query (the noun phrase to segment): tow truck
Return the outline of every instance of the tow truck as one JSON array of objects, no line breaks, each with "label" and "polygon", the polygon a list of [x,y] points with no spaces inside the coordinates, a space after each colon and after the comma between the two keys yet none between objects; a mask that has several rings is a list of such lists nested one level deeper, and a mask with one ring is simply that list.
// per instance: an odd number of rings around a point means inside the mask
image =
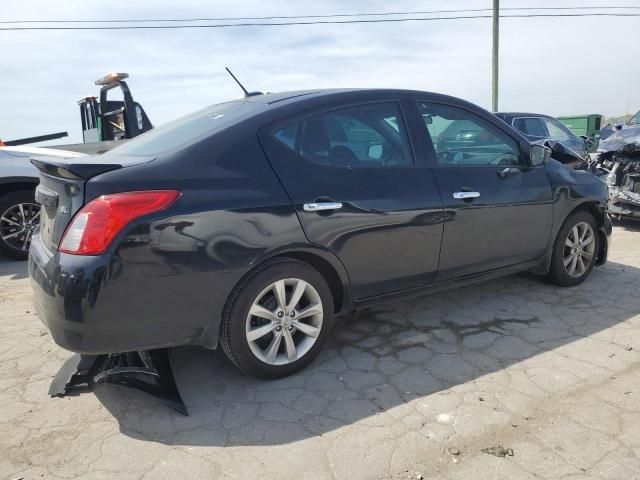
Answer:
[{"label": "tow truck", "polygon": [[[78,101],[82,125],[83,142],[87,144],[108,141],[119,141],[133,138],[153,128],[153,126],[141,105],[134,100],[125,79],[130,76],[126,73],[111,73],[96,81],[95,84],[101,86],[99,94],[99,102],[97,96],[87,96]],[[109,99],[108,94],[118,88],[122,94],[122,100]]]}]

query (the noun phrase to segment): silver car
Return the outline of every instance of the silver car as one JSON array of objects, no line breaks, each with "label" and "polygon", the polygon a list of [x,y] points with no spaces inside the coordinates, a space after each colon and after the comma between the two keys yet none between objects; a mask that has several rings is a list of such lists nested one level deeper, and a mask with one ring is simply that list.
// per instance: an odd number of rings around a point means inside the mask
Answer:
[{"label": "silver car", "polygon": [[27,258],[31,237],[39,222],[40,209],[39,205],[35,203],[34,196],[35,189],[39,181],[38,170],[30,163],[30,158],[34,156],[43,157],[59,157],[64,158],[85,156],[85,154],[63,150],[23,146],[17,147],[0,147],[0,253],[12,258],[22,260]]}]

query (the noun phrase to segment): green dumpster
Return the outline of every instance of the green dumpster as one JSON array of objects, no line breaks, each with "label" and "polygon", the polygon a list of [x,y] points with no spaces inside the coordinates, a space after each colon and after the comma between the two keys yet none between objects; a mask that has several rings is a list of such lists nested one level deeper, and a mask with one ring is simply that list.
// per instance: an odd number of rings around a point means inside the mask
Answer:
[{"label": "green dumpster", "polygon": [[556,117],[576,135],[590,138],[592,141],[588,150],[591,152],[595,151],[598,145],[600,137],[600,131],[603,115],[597,114],[587,114],[589,115],[569,116]]}]

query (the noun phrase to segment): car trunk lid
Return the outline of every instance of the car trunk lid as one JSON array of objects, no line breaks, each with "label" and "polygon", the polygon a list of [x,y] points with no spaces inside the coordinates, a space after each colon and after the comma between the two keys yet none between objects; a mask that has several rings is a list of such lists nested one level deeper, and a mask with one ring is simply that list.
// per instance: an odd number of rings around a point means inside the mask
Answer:
[{"label": "car trunk lid", "polygon": [[151,161],[154,158],[144,157],[118,157],[106,156],[98,157],[64,158],[38,157],[33,157],[30,162],[40,170],[40,181],[35,194],[36,202],[41,205],[39,233],[43,244],[48,250],[52,252],[57,250],[66,229],[76,212],[82,208],[85,203],[85,185],[88,180],[98,175],[111,171]]}]

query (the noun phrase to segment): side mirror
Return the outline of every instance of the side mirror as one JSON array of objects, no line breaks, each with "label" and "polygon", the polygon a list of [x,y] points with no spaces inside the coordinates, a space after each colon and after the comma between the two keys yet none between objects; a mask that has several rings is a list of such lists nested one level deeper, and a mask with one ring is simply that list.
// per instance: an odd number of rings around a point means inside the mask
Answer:
[{"label": "side mirror", "polygon": [[545,146],[538,144],[532,144],[530,152],[530,162],[532,167],[535,167],[543,165],[548,161],[551,156],[552,150]]},{"label": "side mirror", "polygon": [[621,130],[623,128],[624,124],[619,123],[614,125],[615,130]]}]

